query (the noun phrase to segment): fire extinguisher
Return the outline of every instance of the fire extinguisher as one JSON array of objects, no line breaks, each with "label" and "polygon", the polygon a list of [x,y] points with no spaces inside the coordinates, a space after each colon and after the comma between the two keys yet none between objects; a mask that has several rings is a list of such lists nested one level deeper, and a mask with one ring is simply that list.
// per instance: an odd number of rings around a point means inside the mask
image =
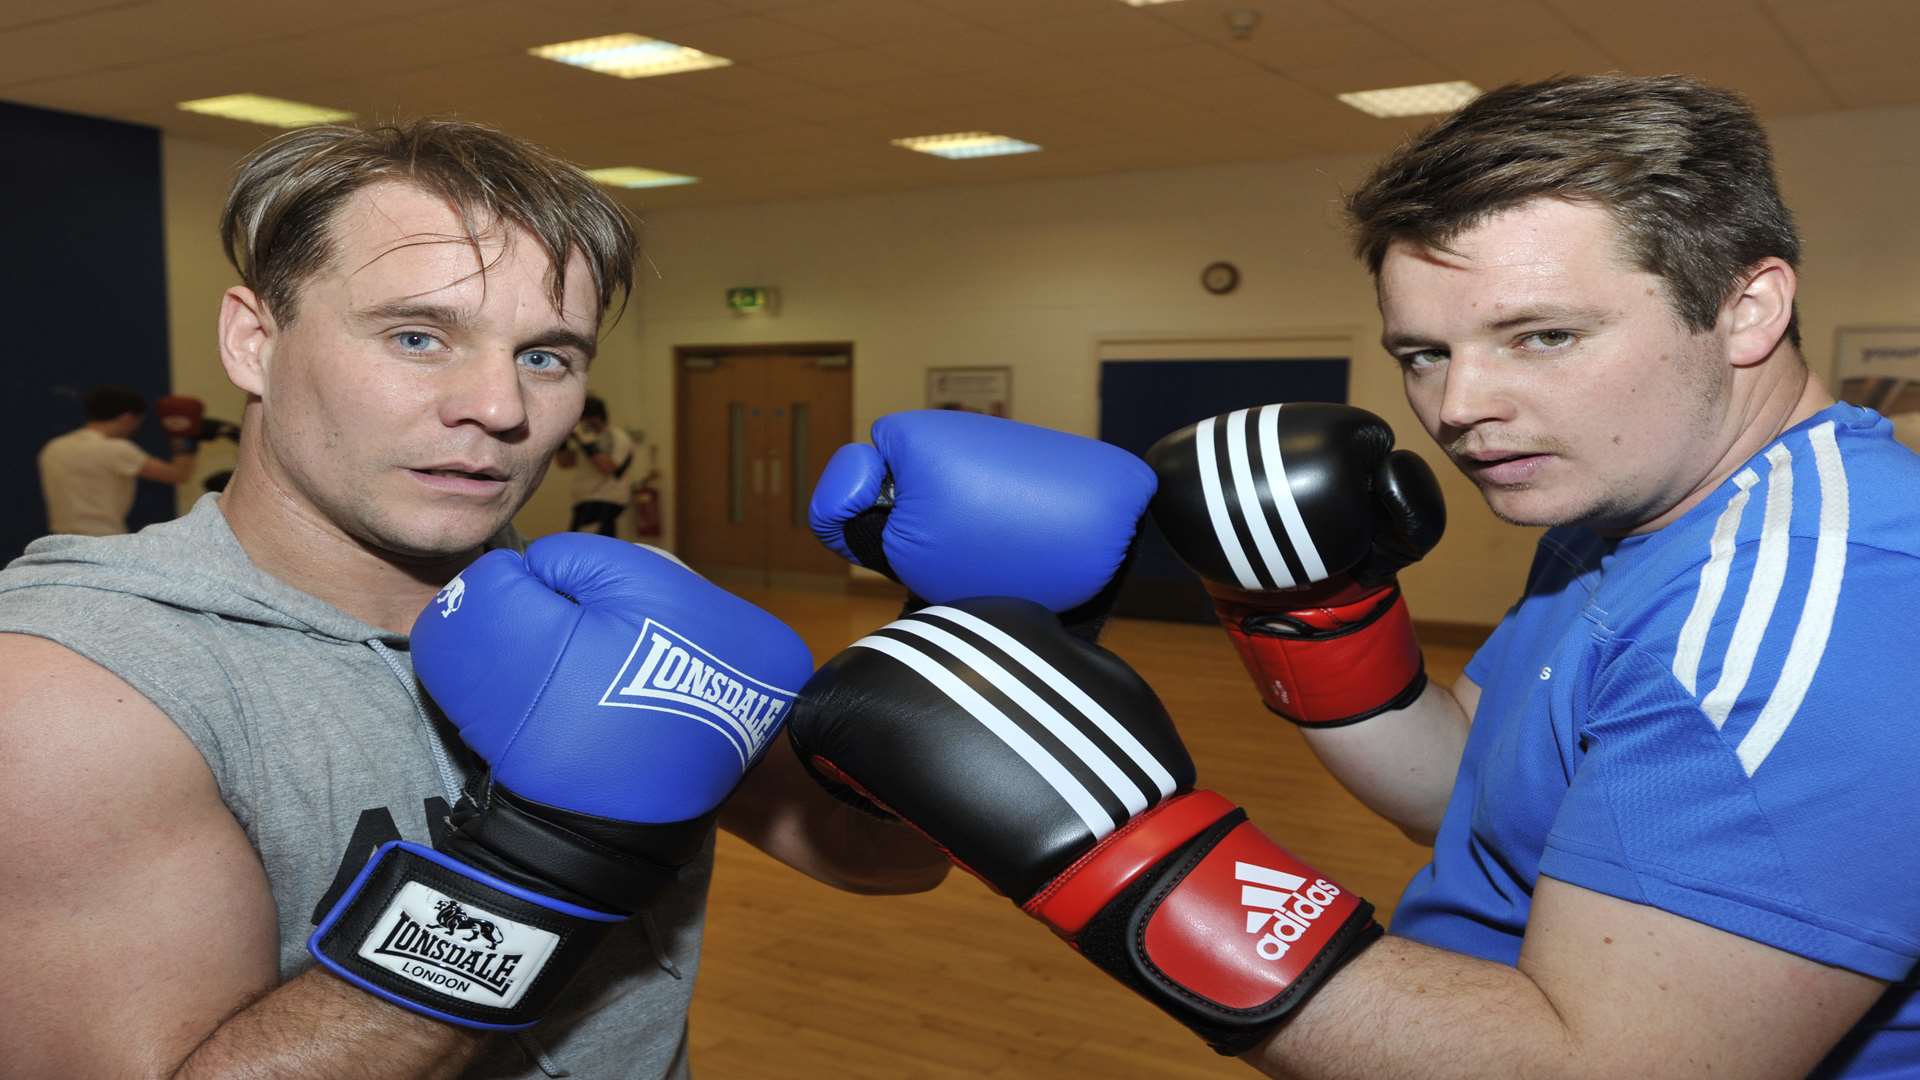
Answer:
[{"label": "fire extinguisher", "polygon": [[648,446],[650,469],[634,488],[632,494],[634,528],[637,539],[646,540],[659,538],[662,533],[662,514],[660,493],[658,488],[659,470],[652,467],[657,459],[657,448]]}]

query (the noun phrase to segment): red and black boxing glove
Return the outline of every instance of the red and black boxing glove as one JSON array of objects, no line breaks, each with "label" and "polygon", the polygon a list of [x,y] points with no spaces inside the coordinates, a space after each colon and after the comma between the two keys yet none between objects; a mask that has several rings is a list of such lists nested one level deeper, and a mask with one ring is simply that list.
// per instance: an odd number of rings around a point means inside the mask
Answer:
[{"label": "red and black boxing glove", "polygon": [[1160,480],[1151,515],[1176,552],[1205,582],[1219,616],[1269,709],[1298,724],[1323,727],[1352,723],[1410,704],[1426,686],[1423,661],[1395,574],[1430,551],[1444,532],[1445,508],[1437,480],[1420,456],[1393,448],[1394,434],[1382,419],[1364,410],[1339,404],[1301,403],[1245,409],[1200,421],[1164,437],[1146,455]]},{"label": "red and black boxing glove", "polygon": [[858,806],[906,821],[946,851],[952,860],[1044,922],[1081,954],[1199,1034],[1223,1054],[1241,1053],[1260,1042],[1343,964],[1381,934],[1370,906],[1275,844],[1221,794],[1194,789],[1195,768],[1157,696],[1122,660],[1068,633],[1046,607],[1024,600],[991,597],[924,607],[862,639],[824,665],[802,690],[789,719],[790,738],[801,760],[829,790]]},{"label": "red and black boxing glove", "polygon": [[156,402],[154,410],[160,425],[170,439],[184,444],[189,448],[193,447],[202,436],[205,407],[201,399],[186,395],[171,394],[160,397]]}]

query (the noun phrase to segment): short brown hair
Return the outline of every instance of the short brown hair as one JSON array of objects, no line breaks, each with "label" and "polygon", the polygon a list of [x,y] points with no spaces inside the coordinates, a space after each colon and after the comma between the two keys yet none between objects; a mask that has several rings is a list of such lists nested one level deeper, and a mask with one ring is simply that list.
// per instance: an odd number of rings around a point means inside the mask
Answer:
[{"label": "short brown hair", "polygon": [[297,288],[333,256],[332,217],[357,190],[380,180],[400,180],[445,198],[461,216],[470,240],[477,243],[476,220],[488,229],[502,223],[521,227],[538,241],[551,263],[548,282],[556,309],[563,304],[566,266],[573,251],[581,252],[591,270],[601,317],[616,300],[630,294],[637,245],[632,224],[618,204],[579,169],[535,146],[482,125],[447,119],[429,118],[375,126],[321,125],[294,130],[260,146],[239,165],[222,214],[220,233],[228,260],[281,323],[293,321]]},{"label": "short brown hair", "polygon": [[144,415],[147,409],[146,398],[134,389],[119,385],[102,385],[90,389],[83,398],[83,406],[88,421],[108,421],[127,414]]},{"label": "short brown hair", "polygon": [[[1511,85],[1487,92],[1396,150],[1346,201],[1357,253],[1377,278],[1389,245],[1399,239],[1444,252],[1449,241],[1491,216],[1535,198],[1556,198],[1596,205],[1611,212],[1631,262],[1663,280],[1676,315],[1696,332],[1709,330],[1743,274],[1763,258],[1777,257],[1797,267],[1801,248],[1792,219],[1779,194],[1767,138],[1751,107],[1738,95],[1678,76],[1591,75]],[[1799,346],[1797,312],[1788,327],[1788,339]]]}]

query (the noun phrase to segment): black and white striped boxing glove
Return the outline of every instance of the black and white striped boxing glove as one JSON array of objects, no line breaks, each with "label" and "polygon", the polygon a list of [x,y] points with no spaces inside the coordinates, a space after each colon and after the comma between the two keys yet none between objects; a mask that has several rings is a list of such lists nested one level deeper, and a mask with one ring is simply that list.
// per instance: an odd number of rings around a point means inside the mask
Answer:
[{"label": "black and white striped boxing glove", "polygon": [[1437,481],[1423,459],[1406,450],[1393,450],[1394,433],[1382,419],[1364,410],[1340,404],[1300,403],[1244,409],[1200,421],[1164,437],[1146,454],[1160,481],[1150,512],[1178,555],[1204,580],[1220,618],[1271,711],[1304,726],[1349,724],[1410,704],[1426,686],[1423,661],[1395,574],[1430,551],[1444,531],[1444,504]]},{"label": "black and white striped boxing glove", "polygon": [[1346,960],[1380,934],[1370,907],[1273,843],[1221,794],[1194,788],[1195,768],[1155,692],[1119,658],[1068,633],[1046,608],[1023,599],[969,599],[923,608],[860,640],[823,666],[802,690],[788,721],[797,755],[831,791],[858,805],[905,820],[939,845],[960,865],[1043,921],[1084,956],[1228,1053],[1242,1052],[1261,1040]]}]

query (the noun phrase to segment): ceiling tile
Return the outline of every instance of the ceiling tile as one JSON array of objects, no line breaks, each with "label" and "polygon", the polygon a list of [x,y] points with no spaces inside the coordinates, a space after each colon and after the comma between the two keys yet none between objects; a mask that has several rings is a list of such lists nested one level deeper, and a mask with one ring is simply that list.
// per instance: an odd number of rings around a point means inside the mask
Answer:
[{"label": "ceiling tile", "polygon": [[1920,77],[1911,61],[1891,65],[1850,67],[1828,71],[1824,79],[1846,108],[1867,108],[1920,102]]},{"label": "ceiling tile", "polygon": [[936,40],[949,33],[963,33],[976,29],[975,25],[950,14],[899,0],[817,0],[806,5],[790,7],[771,13],[769,17],[797,29],[830,37],[847,44],[870,45],[919,39]]},{"label": "ceiling tile", "polygon": [[1231,50],[1204,43],[1193,43],[1146,54],[1130,53],[1105,54],[1084,61],[1081,68],[1108,80],[1129,82],[1148,87],[1176,86],[1198,80],[1238,76],[1250,76],[1266,73],[1267,69],[1256,62]]},{"label": "ceiling tile", "polygon": [[755,104],[770,115],[784,119],[832,124],[849,118],[873,116],[887,112],[886,103],[858,93],[832,90],[810,89],[802,92],[778,95]]},{"label": "ceiling tile", "polygon": [[1491,89],[1508,83],[1534,81],[1559,75],[1607,72],[1619,68],[1618,61],[1584,39],[1571,35],[1537,41],[1524,48],[1461,49],[1448,51],[1444,58],[1447,66],[1458,73],[1459,77],[1484,89]]},{"label": "ceiling tile", "polygon": [[136,34],[94,30],[83,20],[37,23],[0,33],[0,90],[29,85],[44,79],[57,79],[81,73],[111,70],[138,65],[155,59],[155,42]]},{"label": "ceiling tile", "polygon": [[1386,35],[1415,51],[1441,61],[1458,48],[1523,48],[1538,40],[1565,37],[1574,28],[1554,10],[1528,1],[1449,6],[1435,5],[1367,20]]},{"label": "ceiling tile", "polygon": [[1019,24],[1019,37],[1032,46],[1052,49],[1066,55],[1088,56],[1104,52],[1153,52],[1191,44],[1192,38],[1176,26],[1152,17],[1151,9],[1127,7],[1116,0],[1109,0],[1108,9],[1070,16],[1038,19]]},{"label": "ceiling tile", "polygon": [[730,66],[686,73],[672,77],[674,89],[692,99],[734,104],[768,105],[791,96],[822,93],[816,87],[791,77],[746,64],[738,64]]},{"label": "ceiling tile", "polygon": [[1069,17],[1105,15],[1120,6],[1118,0],[919,0],[924,7],[949,13],[977,25],[992,27]]},{"label": "ceiling tile", "polygon": [[1251,32],[1254,37],[1284,35],[1307,27],[1353,23],[1354,18],[1325,0],[1184,0],[1148,9],[1154,18],[1176,26],[1201,39],[1217,41],[1231,39],[1233,30],[1231,18],[1236,12],[1254,12],[1258,17]]},{"label": "ceiling tile", "polygon": [[758,65],[771,71],[787,75],[815,86],[834,88],[859,87],[918,76],[921,72],[911,64],[890,54],[873,49],[845,48],[765,61]]},{"label": "ceiling tile", "polygon": [[99,11],[124,8],[127,0],[69,0],[58,7],[27,3],[12,3],[0,7],[0,33],[30,26],[71,20]]},{"label": "ceiling tile", "polygon": [[1455,71],[1418,58],[1403,57],[1383,62],[1343,63],[1293,69],[1287,72],[1288,76],[1306,86],[1332,95],[1370,89],[1428,84],[1458,79]]},{"label": "ceiling tile", "polygon": [[1079,67],[1055,63],[1019,64],[967,73],[967,77],[993,89],[999,95],[1016,96],[1031,100],[1096,89],[1105,84],[1097,76]]},{"label": "ceiling tile", "polygon": [[1229,46],[1234,53],[1273,70],[1284,71],[1333,64],[1360,64],[1412,58],[1415,54],[1404,45],[1383,39],[1375,29],[1356,22],[1346,22],[1304,27],[1284,35],[1256,35],[1248,40],[1231,42]]},{"label": "ceiling tile", "polygon": [[1799,0],[1762,0],[1761,7],[1793,37],[1809,44],[1852,41],[1892,41],[1911,51],[1912,44],[1920,38],[1920,7],[1909,0],[1822,0],[1814,4]]},{"label": "ceiling tile", "polygon": [[1041,69],[1053,61],[1053,54],[1030,47],[1019,37],[1017,27],[1005,32],[969,27],[945,31],[938,36],[895,41],[875,46],[880,50],[926,71],[938,74],[970,73],[988,69],[1020,65]]},{"label": "ceiling tile", "polygon": [[566,17],[580,16],[659,29],[708,20],[722,16],[755,11],[757,7],[745,0],[600,0],[512,0],[518,5],[536,16],[541,14]]},{"label": "ceiling tile", "polygon": [[1671,0],[1609,0],[1604,4],[1595,4],[1588,0],[1544,0],[1560,17],[1599,47],[1617,56],[1621,50],[1644,46],[1659,47],[1666,29],[1679,22],[1733,26],[1743,22],[1770,22],[1753,0],[1691,0],[1678,4]]},{"label": "ceiling tile", "polygon": [[794,27],[761,15],[743,15],[675,27],[673,41],[742,63],[845,48],[844,43],[833,38]]}]

